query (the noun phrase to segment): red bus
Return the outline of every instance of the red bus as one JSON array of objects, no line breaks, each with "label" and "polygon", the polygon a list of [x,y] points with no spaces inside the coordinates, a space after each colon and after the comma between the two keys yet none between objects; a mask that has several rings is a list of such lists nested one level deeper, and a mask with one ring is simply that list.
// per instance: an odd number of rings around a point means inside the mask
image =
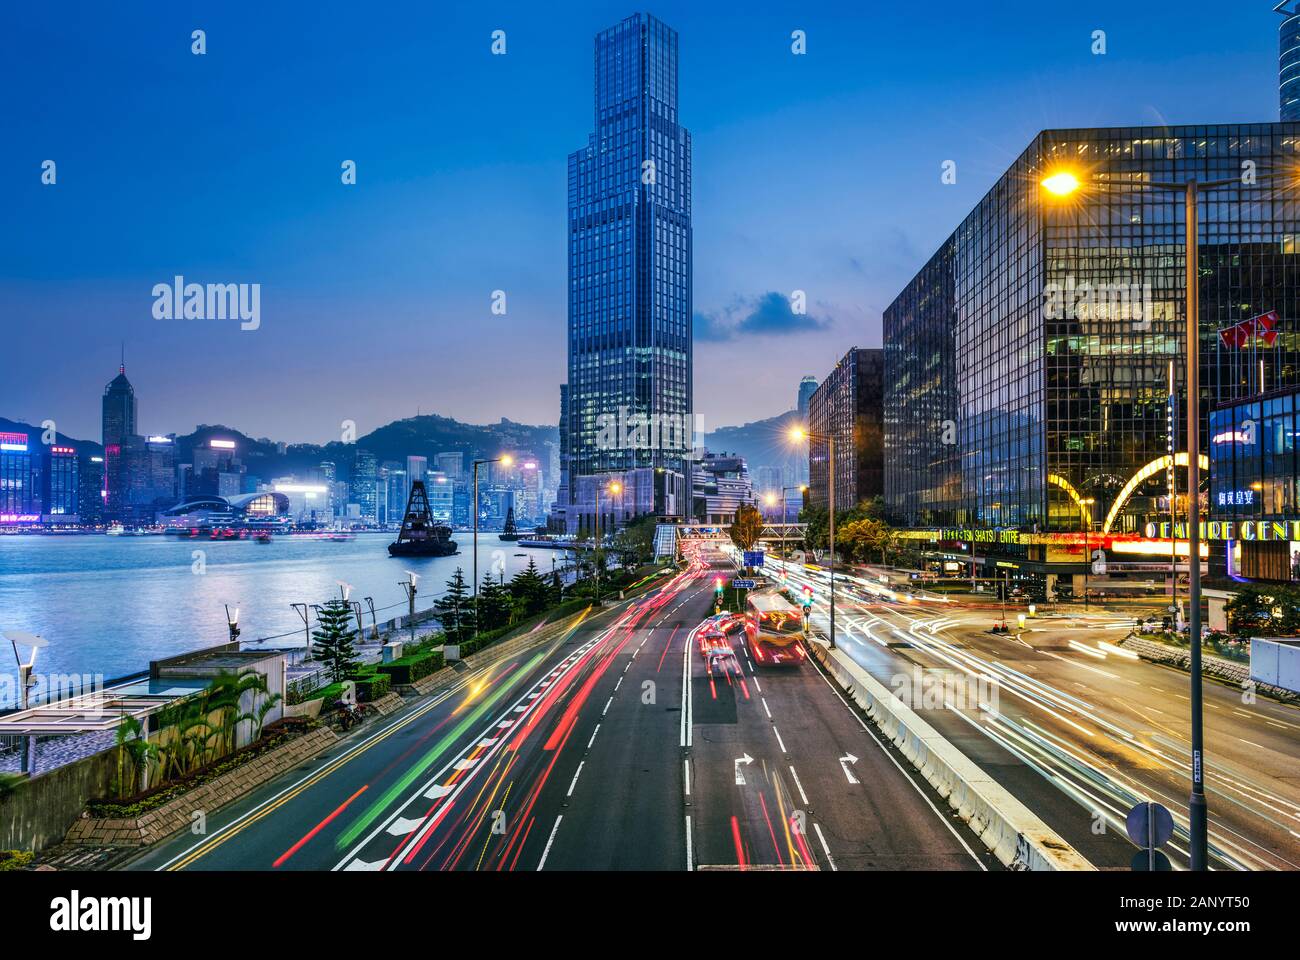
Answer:
[{"label": "red bus", "polygon": [[747,597],[745,623],[747,644],[751,655],[757,664],[769,666],[801,664],[806,658],[804,613],[802,609],[789,601],[780,591],[772,589],[752,592]]}]

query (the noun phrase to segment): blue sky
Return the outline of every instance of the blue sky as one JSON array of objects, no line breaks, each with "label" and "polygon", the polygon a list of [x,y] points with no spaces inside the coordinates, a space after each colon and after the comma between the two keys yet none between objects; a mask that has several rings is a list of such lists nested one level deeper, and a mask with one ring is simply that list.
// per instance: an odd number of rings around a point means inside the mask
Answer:
[{"label": "blue sky", "polygon": [[[555,422],[564,370],[566,157],[591,131],[593,34],[643,8],[681,32],[681,119],[694,135],[696,405],[709,427],[771,416],[791,407],[802,374],[823,375],[849,346],[880,344],[880,313],[1040,128],[1276,120],[1277,18],[1269,1],[1047,5],[1009,0],[993,4],[664,2],[640,8],[620,3],[248,3],[31,3],[9,10],[0,43],[5,148],[0,151],[0,314],[11,349],[0,387],[0,415],[56,423],[73,436],[98,437],[99,392],[115,371],[120,340],[140,399],[141,430],[170,433],[217,421],[285,441],[337,439],[341,420],[355,420],[361,432],[421,409],[473,421]],[[262,328],[251,333],[230,322],[153,319],[151,288],[179,274],[192,281],[261,283]],[[782,325],[773,297],[806,290],[809,317]],[[507,55],[490,55],[492,30],[506,30]],[[207,31],[207,55],[189,52],[194,28]],[[807,31],[807,55],[790,53],[792,30]],[[340,184],[342,161],[357,162],[357,185]],[[492,291],[507,291],[507,315],[491,314]],[[45,159],[57,162],[57,185],[40,184]],[[941,184],[943,161],[957,162],[958,184]],[[1107,55],[1093,56],[1091,34],[1106,30]]]}]

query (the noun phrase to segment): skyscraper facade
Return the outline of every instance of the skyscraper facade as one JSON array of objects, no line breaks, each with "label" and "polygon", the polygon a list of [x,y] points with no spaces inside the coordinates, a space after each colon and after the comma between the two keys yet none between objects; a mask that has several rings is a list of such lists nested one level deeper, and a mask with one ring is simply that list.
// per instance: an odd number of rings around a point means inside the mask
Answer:
[{"label": "skyscraper facade", "polygon": [[818,386],[818,381],[815,376],[807,375],[802,378],[799,388],[797,402],[797,411],[806,425],[808,419],[810,401]]},{"label": "skyscraper facade", "polygon": [[354,459],[351,477],[351,502],[359,506],[359,519],[368,524],[378,523],[379,512],[378,497],[378,469],[376,457],[369,451],[357,448],[354,453]]},{"label": "skyscraper facade", "polygon": [[[808,419],[810,432],[816,436],[835,438],[835,502],[837,510],[848,510],[883,493],[884,448],[883,423],[884,350],[853,348],[841,360],[810,397]],[[823,441],[809,441],[809,504],[824,509],[830,501],[829,487],[830,467],[828,446]]]},{"label": "skyscraper facade", "polygon": [[1278,4],[1277,11],[1284,17],[1279,29],[1279,72],[1280,118],[1283,122],[1300,121],[1300,7],[1294,1]]},{"label": "skyscraper facade", "polygon": [[[1171,471],[1161,468],[1162,458],[1186,449],[1185,414],[1170,417],[1171,396],[1181,409],[1185,387],[1185,212],[1181,194],[1143,188],[1149,182],[1239,180],[1202,197],[1200,224],[1201,450],[1210,450],[1206,426],[1212,406],[1298,381],[1300,342],[1294,320],[1300,313],[1300,213],[1291,183],[1264,180],[1263,172],[1293,167],[1300,146],[1297,123],[1046,131],[1039,135],[886,311],[886,500],[891,513],[910,526],[937,529],[950,552],[976,539],[987,562],[998,556],[1025,574],[1083,573],[1085,548],[1135,550],[1123,537],[1141,539],[1149,524],[1169,517]],[[1280,318],[1276,336],[1233,347],[1218,333],[1274,312]],[[1063,169],[1077,173],[1086,186],[1065,200],[1050,197],[1041,181]],[[1251,168],[1262,174],[1256,183],[1242,177]]]},{"label": "skyscraper facade", "polygon": [[655,505],[662,513],[689,509],[685,463],[690,446],[689,428],[685,444],[628,442],[628,432],[602,429],[611,422],[670,417],[689,421],[693,400],[692,365],[692,204],[691,139],[678,117],[678,34],[654,17],[639,13],[598,34],[595,41],[595,129],[584,148],[570,155],[568,167],[568,281],[569,351],[566,413],[569,499],[566,524],[575,532],[595,511],[595,503],[578,502],[579,478],[652,467],[665,481]]},{"label": "skyscraper facade", "polygon": [[106,386],[102,400],[102,442],[104,450],[104,513],[107,520],[123,520],[127,510],[127,482],[123,449],[126,439],[137,433],[137,405],[133,387],[126,377],[123,363],[119,369],[119,374]]}]

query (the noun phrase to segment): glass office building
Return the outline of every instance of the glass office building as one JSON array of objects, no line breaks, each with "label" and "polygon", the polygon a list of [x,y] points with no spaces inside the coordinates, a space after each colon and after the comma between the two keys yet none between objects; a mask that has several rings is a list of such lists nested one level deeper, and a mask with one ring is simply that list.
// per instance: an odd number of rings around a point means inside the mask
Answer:
[{"label": "glass office building", "polygon": [[610,442],[601,424],[644,417],[689,417],[692,404],[692,311],[691,138],[678,117],[678,34],[650,15],[638,14],[597,35],[595,43],[595,128],[586,146],[568,157],[568,276],[569,356],[565,411],[568,496],[565,508],[567,528],[573,532],[594,515],[595,504],[578,501],[579,477],[653,468],[683,478],[685,450],[662,444]]},{"label": "glass office building", "polygon": [[[1203,195],[1201,206],[1201,405],[1206,418],[1212,404],[1258,392],[1264,385],[1293,382],[1300,358],[1295,330],[1300,273],[1295,241],[1300,229],[1300,198],[1292,178],[1268,175],[1296,167],[1299,124],[1246,125],[1046,131],[1039,135],[885,313],[886,369],[886,499],[892,514],[911,527],[941,526],[1050,535],[1093,531],[1106,536],[1141,535],[1149,521],[1168,515],[1170,470],[1158,467],[1161,458],[1186,449],[1183,412],[1185,325],[1184,201],[1181,193],[1145,188],[1145,183],[1237,178],[1241,183]],[[1280,318],[1276,340],[1228,350],[1216,332],[1273,310]],[[1054,198],[1040,186],[1045,178],[1068,168],[1084,187],[1066,199]],[[1039,565],[1052,558],[1025,536],[1002,551]]]},{"label": "glass office building", "polygon": [[1211,548],[1210,565],[1212,573],[1269,581],[1300,581],[1300,461],[1297,457],[1297,418],[1300,414],[1300,390],[1294,385],[1220,406],[1211,414],[1209,455],[1211,464],[1209,504],[1205,534]]},{"label": "glass office building", "polygon": [[[854,348],[846,354],[810,397],[808,423],[813,436],[835,438],[835,503],[837,511],[846,511],[883,494],[883,442],[882,397],[884,374],[883,350]],[[830,470],[828,445],[822,440],[810,440],[809,445],[809,504],[824,510],[829,502]]]}]

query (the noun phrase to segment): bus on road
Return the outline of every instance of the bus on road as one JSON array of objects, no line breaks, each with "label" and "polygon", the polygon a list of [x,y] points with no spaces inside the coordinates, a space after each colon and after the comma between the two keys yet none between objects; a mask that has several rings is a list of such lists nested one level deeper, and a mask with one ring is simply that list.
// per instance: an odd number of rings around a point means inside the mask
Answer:
[{"label": "bus on road", "polygon": [[745,621],[746,641],[751,655],[757,664],[766,666],[798,665],[806,659],[804,614],[802,609],[787,599],[783,593],[775,589],[752,591],[747,598]]}]

